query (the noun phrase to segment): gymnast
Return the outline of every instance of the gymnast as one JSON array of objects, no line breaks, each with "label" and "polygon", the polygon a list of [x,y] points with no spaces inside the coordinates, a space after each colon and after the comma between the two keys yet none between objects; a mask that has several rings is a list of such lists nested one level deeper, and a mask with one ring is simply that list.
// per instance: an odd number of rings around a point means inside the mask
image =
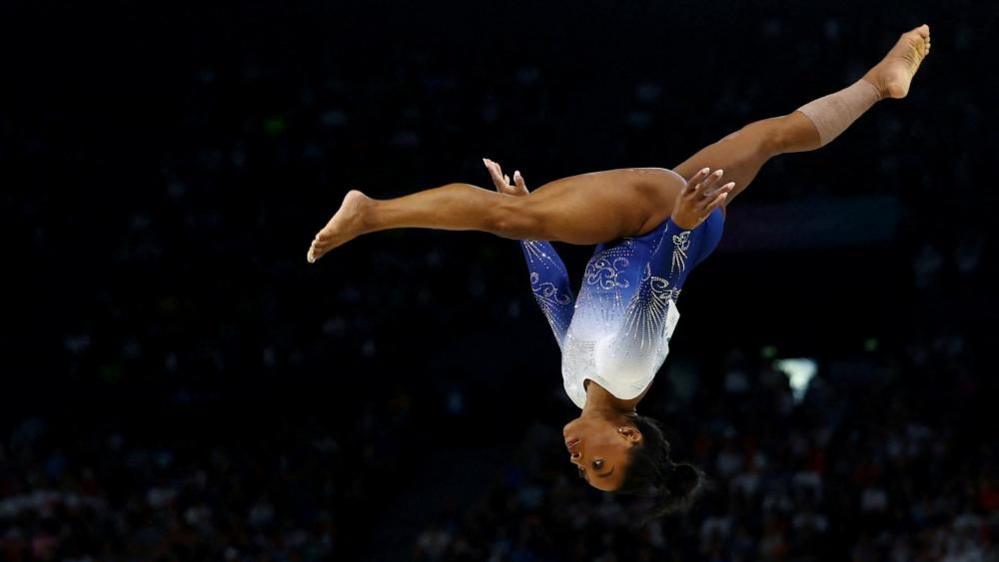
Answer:
[{"label": "gymnast", "polygon": [[[520,241],[528,266],[533,293],[554,333],[562,355],[561,368],[565,392],[582,413],[563,428],[570,461],[589,484],[603,491],[643,495],[653,499],[652,517],[687,508],[704,486],[704,473],[691,464],[674,462],[659,423],[635,411],[667,354],[669,341],[680,316],[676,303],[689,272],[710,255],[720,241],[728,205],[748,186],[766,161],[778,155],[815,150],[831,142],[879,100],[906,97],[912,79],[931,47],[928,24],[903,33],[889,53],[860,79],[843,89],[808,103],[789,114],[753,122],[711,144],[671,170],[659,168],[629,168],[589,173],[556,180],[529,192],[520,171],[514,171],[512,183],[495,161],[483,159],[498,192],[463,183],[453,183],[392,199],[378,200],[351,189],[335,214],[315,238],[306,256],[310,263],[359,235],[396,228],[429,228],[447,230],[477,230]],[[576,299],[563,263],[550,242],[595,246]]]}]

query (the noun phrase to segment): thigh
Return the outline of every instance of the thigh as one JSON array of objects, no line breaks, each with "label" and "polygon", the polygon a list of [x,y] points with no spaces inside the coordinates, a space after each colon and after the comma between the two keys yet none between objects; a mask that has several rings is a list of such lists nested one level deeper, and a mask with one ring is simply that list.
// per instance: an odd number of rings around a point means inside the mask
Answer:
[{"label": "thigh", "polygon": [[768,160],[780,152],[780,134],[785,124],[785,117],[777,117],[752,123],[704,148],[673,169],[677,173],[688,180],[702,168],[720,169],[724,170],[723,183],[736,182],[733,191],[727,199],[726,205],[730,204],[741,192],[745,190]]},{"label": "thigh", "polygon": [[649,231],[672,213],[673,203],[683,186],[682,180],[668,171],[660,169],[625,169],[590,173],[557,180],[541,186],[522,199],[526,211],[536,214],[549,240],[588,245],[606,242],[623,237],[640,235]]}]

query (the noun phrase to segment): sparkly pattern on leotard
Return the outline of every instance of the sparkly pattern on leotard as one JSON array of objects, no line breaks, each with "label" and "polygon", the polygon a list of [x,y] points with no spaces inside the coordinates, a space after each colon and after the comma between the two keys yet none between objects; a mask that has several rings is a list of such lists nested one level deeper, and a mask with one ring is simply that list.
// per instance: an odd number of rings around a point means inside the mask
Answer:
[{"label": "sparkly pattern on leotard", "polygon": [[574,299],[568,280],[568,273],[564,264],[559,255],[548,241],[532,240],[522,240],[521,244],[530,272],[530,282],[535,299],[549,323],[555,336],[560,349],[571,318]]},{"label": "sparkly pattern on leotard", "polygon": [[723,222],[722,210],[718,209],[695,230],[684,230],[668,219],[654,230],[641,236],[624,238],[597,246],[585,269],[578,298],[574,303],[565,265],[549,242],[532,240],[522,241],[535,297],[551,326],[562,352],[562,372],[565,391],[580,409],[585,403],[584,380],[593,379],[618,398],[629,399],[639,396],[649,385],[668,354],[669,342],[679,317],[676,302],[688,273],[713,251],[720,239]]}]

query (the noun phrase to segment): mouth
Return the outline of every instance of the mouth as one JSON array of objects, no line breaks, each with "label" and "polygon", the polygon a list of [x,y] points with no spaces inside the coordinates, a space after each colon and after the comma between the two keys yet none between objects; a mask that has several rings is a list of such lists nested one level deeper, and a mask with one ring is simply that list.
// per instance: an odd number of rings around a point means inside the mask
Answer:
[{"label": "mouth", "polygon": [[574,448],[578,447],[582,439],[576,438],[568,438],[565,442],[567,448],[571,453]]}]

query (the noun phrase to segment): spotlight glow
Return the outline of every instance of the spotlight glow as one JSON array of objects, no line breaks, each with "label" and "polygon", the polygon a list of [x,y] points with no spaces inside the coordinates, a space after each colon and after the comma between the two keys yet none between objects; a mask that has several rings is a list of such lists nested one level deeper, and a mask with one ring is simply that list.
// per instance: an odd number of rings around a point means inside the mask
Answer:
[{"label": "spotlight glow", "polygon": [[782,372],[788,377],[793,396],[795,403],[800,403],[804,397],[810,382],[817,373],[817,364],[815,360],[806,358],[794,358],[792,359],[778,359],[773,363],[776,369]]}]

